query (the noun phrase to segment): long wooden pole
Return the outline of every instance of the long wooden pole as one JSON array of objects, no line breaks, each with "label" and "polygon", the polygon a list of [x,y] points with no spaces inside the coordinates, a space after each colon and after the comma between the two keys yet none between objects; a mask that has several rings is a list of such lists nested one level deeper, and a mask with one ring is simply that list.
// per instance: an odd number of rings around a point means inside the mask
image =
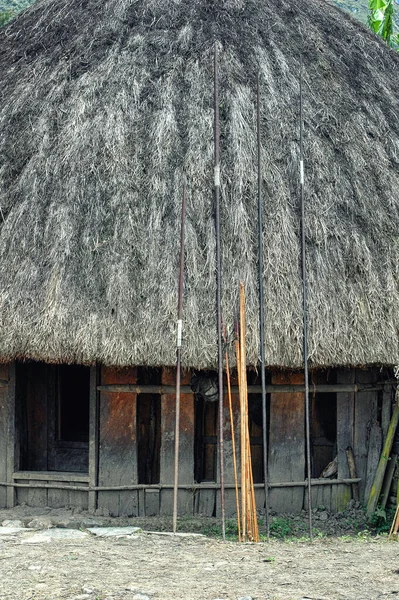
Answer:
[{"label": "long wooden pole", "polygon": [[218,364],[219,411],[219,459],[220,469],[221,501],[222,535],[225,540],[225,500],[224,477],[224,450],[223,427],[224,413],[223,408],[223,355],[222,332],[222,313],[221,306],[222,288],[221,245],[220,222],[220,130],[219,107],[219,83],[218,52],[217,45],[215,42],[214,51],[214,179],[215,213],[216,253],[216,268],[217,290],[216,298],[217,310]]},{"label": "long wooden pole", "polygon": [[177,513],[178,491],[179,457],[180,411],[181,381],[181,353],[182,331],[183,299],[184,260],[184,241],[185,225],[186,203],[186,187],[184,182],[183,187],[183,193],[181,217],[180,255],[179,283],[178,290],[178,309],[177,332],[177,355],[176,378],[176,404],[175,427],[175,450],[174,473],[173,508],[173,532],[176,533],[177,527]]},{"label": "long wooden pole", "polygon": [[241,530],[240,515],[239,492],[238,482],[237,463],[236,452],[234,419],[232,405],[231,385],[230,378],[229,363],[228,356],[228,352],[226,351],[225,359],[226,361],[226,366],[227,388],[229,404],[230,422],[232,443],[233,463],[234,477],[235,485],[236,507],[237,515],[238,537],[238,541],[241,542]]},{"label": "long wooden pole", "polygon": [[262,192],[261,155],[261,142],[260,95],[260,75],[258,72],[257,83],[257,161],[258,183],[258,252],[259,256],[258,260],[259,290],[259,315],[260,361],[262,397],[263,459],[264,482],[265,498],[265,524],[267,539],[270,540],[269,509],[268,469],[268,444],[267,421],[266,389],[265,366],[265,350],[264,327],[264,305],[263,282],[263,215]]},{"label": "long wooden pole", "polygon": [[300,60],[300,182],[301,216],[300,220],[301,228],[301,259],[302,281],[302,298],[303,304],[302,308],[303,318],[303,354],[305,385],[305,417],[306,451],[306,460],[308,488],[309,537],[311,541],[313,538],[312,515],[311,467],[310,424],[309,378],[308,369],[308,335],[307,312],[307,283],[306,260],[305,218],[304,185],[304,163],[303,140],[303,96],[302,91],[303,65],[302,54]]}]

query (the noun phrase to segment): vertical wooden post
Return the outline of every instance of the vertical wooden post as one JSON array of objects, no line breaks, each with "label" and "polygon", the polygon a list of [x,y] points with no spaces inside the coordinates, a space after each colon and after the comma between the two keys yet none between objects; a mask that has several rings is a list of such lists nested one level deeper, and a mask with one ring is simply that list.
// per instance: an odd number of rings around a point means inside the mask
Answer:
[{"label": "vertical wooden post", "polygon": [[[354,443],[354,392],[341,392],[337,394],[337,445],[338,467],[338,479],[346,478],[350,478],[350,474],[349,469],[346,452],[346,448],[350,445],[353,449]],[[337,511],[345,510],[347,504],[351,498],[351,490],[350,486],[337,486],[336,495],[336,507]],[[339,370],[337,374],[337,383],[348,384],[355,384],[355,369],[348,370]]]},{"label": "vertical wooden post", "polygon": [[[15,422],[16,400],[16,366],[14,361],[9,366],[8,404],[8,420],[7,443],[7,476],[6,478],[7,482],[13,482],[13,474],[15,470]],[[15,505],[15,488],[11,487],[7,487],[7,508],[13,508]]]},{"label": "vertical wooden post", "polygon": [[[8,386],[0,387],[0,458],[1,456],[0,465],[0,477],[2,481],[7,481],[7,450],[8,428]],[[7,487],[0,487],[0,508],[6,508],[7,504]],[[9,365],[0,365],[0,379],[7,382],[9,378]]]},{"label": "vertical wooden post", "polygon": [[[306,469],[305,444],[305,415],[304,392],[297,393],[272,393],[270,406],[269,461],[269,479],[270,483],[285,481],[304,481]],[[277,489],[270,489],[270,510],[281,512],[300,512],[304,504],[304,488],[297,488]],[[303,373],[272,373],[272,384],[304,384],[304,378]]]},{"label": "vertical wooden post", "polygon": [[[179,462],[179,484],[193,484],[194,480],[194,393],[181,394],[180,417]],[[174,438],[175,416],[175,393],[170,394],[163,394],[161,400],[161,435],[160,480],[161,484],[173,484],[174,478]],[[191,491],[178,489],[178,515],[184,514],[193,515],[194,498]],[[161,515],[171,516],[173,511],[173,490],[161,490],[160,509]],[[176,385],[175,369],[162,369],[162,385]],[[182,374],[182,385],[189,385],[191,377],[191,373]]]},{"label": "vertical wooden post", "polygon": [[[90,367],[90,394],[89,417],[89,483],[90,487],[98,486],[98,455],[99,433],[99,393],[97,390],[97,385],[99,384],[101,367],[96,365]],[[97,507],[97,492],[93,491],[89,492],[88,503],[89,512],[94,512]]]},{"label": "vertical wooden post", "polygon": [[[354,396],[354,420],[353,449],[357,474],[361,479],[358,485],[361,501],[368,501],[365,498],[367,463],[369,448],[369,436],[371,423],[376,422],[378,410],[378,391],[365,391],[358,391]],[[363,384],[369,384],[370,386],[377,381],[377,375],[376,371],[369,369],[366,370],[356,369],[356,383]]]}]

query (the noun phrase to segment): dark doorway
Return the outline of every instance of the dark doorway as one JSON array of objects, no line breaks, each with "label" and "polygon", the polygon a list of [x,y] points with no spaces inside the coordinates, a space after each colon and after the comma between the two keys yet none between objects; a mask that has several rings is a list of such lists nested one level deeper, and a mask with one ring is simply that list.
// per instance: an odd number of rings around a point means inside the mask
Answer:
[{"label": "dark doorway", "polygon": [[216,481],[217,471],[217,434],[218,412],[218,403],[206,400],[202,397],[196,394],[195,407],[195,432],[194,451],[195,455],[194,466],[194,478],[197,483],[206,482],[212,482]]},{"label": "dark doorway", "polygon": [[160,480],[160,454],[161,432],[161,396],[158,394],[139,394],[137,398],[137,441],[138,463],[138,484],[158,484]]},{"label": "dark doorway", "polygon": [[43,363],[30,362],[17,365],[16,376],[16,388],[19,410],[17,421],[19,425],[20,447],[20,469],[36,471],[86,472],[88,468],[90,377],[90,368],[77,365],[50,365]]}]

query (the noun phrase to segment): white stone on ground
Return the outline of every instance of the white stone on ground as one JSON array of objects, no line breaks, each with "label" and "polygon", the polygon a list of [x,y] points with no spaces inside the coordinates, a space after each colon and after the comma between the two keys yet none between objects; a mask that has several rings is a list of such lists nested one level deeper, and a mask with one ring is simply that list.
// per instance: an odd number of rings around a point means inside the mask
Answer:
[{"label": "white stone on ground", "polygon": [[100,537],[120,537],[129,536],[135,534],[142,531],[140,527],[127,526],[129,527],[89,527],[88,531],[93,534]]}]

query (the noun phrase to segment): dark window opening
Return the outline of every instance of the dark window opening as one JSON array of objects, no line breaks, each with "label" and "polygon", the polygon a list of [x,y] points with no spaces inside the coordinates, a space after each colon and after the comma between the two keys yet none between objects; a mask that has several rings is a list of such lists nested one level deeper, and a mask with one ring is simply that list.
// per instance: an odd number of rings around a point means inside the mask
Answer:
[{"label": "dark window opening", "polygon": [[[318,393],[311,395],[311,400],[312,420],[311,424],[312,436],[312,477],[319,478],[328,465],[335,459],[337,452],[336,439],[337,441],[337,402],[336,393]],[[332,464],[329,469],[330,476],[336,478],[335,468]]]},{"label": "dark window opening", "polygon": [[58,368],[57,437],[60,441],[83,442],[89,442],[89,408],[90,386],[90,373],[88,367],[78,366],[60,365]]},{"label": "dark window opening", "polygon": [[20,468],[24,470],[42,471],[81,472],[88,472],[89,409],[90,393],[90,368],[76,365],[49,365],[44,363],[29,362],[17,365],[16,376],[16,392],[18,400],[17,421],[19,425],[20,455]]},{"label": "dark window opening", "polygon": [[161,434],[161,396],[158,394],[139,394],[137,397],[137,442],[138,464],[138,484],[158,484],[160,480],[160,456]]},{"label": "dark window opening", "polygon": [[206,482],[215,482],[217,475],[217,434],[218,412],[218,403],[213,401],[206,401],[200,396],[196,394],[195,405],[195,413],[194,417],[195,425],[194,456],[194,478],[197,483]]}]

